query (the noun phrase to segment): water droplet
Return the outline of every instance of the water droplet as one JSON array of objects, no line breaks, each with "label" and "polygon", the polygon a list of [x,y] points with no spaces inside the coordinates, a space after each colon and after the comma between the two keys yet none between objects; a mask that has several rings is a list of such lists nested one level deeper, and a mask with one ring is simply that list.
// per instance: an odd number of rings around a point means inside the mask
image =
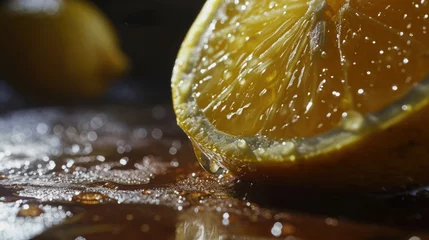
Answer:
[{"label": "water droplet", "polygon": [[103,194],[94,192],[83,192],[79,194],[74,196],[73,196],[72,200],[79,203],[92,205],[97,204],[112,202],[114,201],[114,200]]},{"label": "water droplet", "polygon": [[170,147],[169,152],[169,154],[174,155],[178,154],[177,153],[177,149],[174,147]]},{"label": "water droplet", "polygon": [[150,230],[150,226],[147,224],[142,224],[140,228],[141,231],[146,233],[147,232],[151,231]]},{"label": "water droplet", "polygon": [[272,235],[276,237],[280,237],[282,234],[282,230],[283,226],[282,223],[278,222],[276,222],[272,228],[271,231]]},{"label": "water droplet", "polygon": [[175,140],[172,142],[172,146],[179,150],[180,148],[181,150],[182,144],[180,140],[179,140]]},{"label": "water droplet", "polygon": [[226,218],[222,219],[222,224],[225,226],[229,225],[230,222],[229,219],[224,219]]},{"label": "water droplet", "polygon": [[325,223],[329,226],[338,226],[339,223],[337,219],[330,218],[326,218],[325,221]]},{"label": "water droplet", "polygon": [[63,134],[64,130],[64,127],[61,125],[55,125],[53,129],[54,134],[59,136],[59,135]]},{"label": "water droplet", "polygon": [[119,154],[123,154],[125,152],[125,148],[126,147],[121,146],[117,147],[117,151]]},{"label": "water droplet", "polygon": [[401,108],[403,111],[408,111],[412,110],[412,106],[410,105],[402,105]]},{"label": "water droplet", "polygon": [[23,205],[17,214],[18,216],[23,217],[36,217],[40,216],[43,212],[43,210],[38,207],[40,206],[34,205],[30,205],[26,204],[24,205]]},{"label": "water droplet", "polygon": [[40,134],[46,134],[48,130],[48,126],[44,123],[39,123],[41,124],[38,124],[37,128],[37,132]]},{"label": "water droplet", "polygon": [[92,119],[90,122],[90,126],[94,129],[96,130],[97,129],[101,128],[107,121],[107,116],[103,114],[99,114],[93,118]]},{"label": "water droplet", "polygon": [[162,130],[157,128],[153,129],[153,130],[151,134],[153,138],[158,140],[162,138],[163,134]]},{"label": "water droplet", "polygon": [[128,162],[130,160],[126,157],[122,158],[119,160],[120,164],[125,166]]},{"label": "water droplet", "polygon": [[421,240],[421,238],[417,236],[412,236],[414,237],[409,238],[409,240]]},{"label": "water droplet", "polygon": [[90,131],[89,133],[88,131],[87,137],[89,141],[96,141],[98,137],[97,133],[94,131]]},{"label": "water droplet", "polygon": [[177,160],[173,160],[170,162],[170,166],[175,167],[175,168],[179,167],[180,164],[179,163]]},{"label": "water droplet", "polygon": [[248,149],[248,145],[246,141],[242,139],[241,139],[237,141],[237,147],[242,150],[244,150]]},{"label": "water droplet", "polygon": [[134,129],[133,136],[134,138],[138,139],[142,139],[146,137],[147,135],[148,134],[146,129],[144,128],[140,128],[135,130]]},{"label": "water droplet", "polygon": [[80,150],[80,146],[76,144],[73,144],[71,149],[71,153],[73,154],[77,154]]},{"label": "water droplet", "polygon": [[225,174],[227,172],[226,169],[225,169],[220,166],[212,159],[202,150],[200,148],[197,143],[196,144],[193,140],[192,143],[194,150],[196,156],[200,164],[203,168],[203,169],[212,174],[219,175]]},{"label": "water droplet", "polygon": [[344,129],[348,131],[356,131],[360,130],[363,125],[365,121],[364,117],[359,113],[355,111],[349,111],[343,115],[343,118],[341,124]]},{"label": "water droplet", "polygon": [[118,186],[115,184],[111,182],[104,182],[106,183],[102,183],[101,187],[102,186],[109,189],[118,189]]}]

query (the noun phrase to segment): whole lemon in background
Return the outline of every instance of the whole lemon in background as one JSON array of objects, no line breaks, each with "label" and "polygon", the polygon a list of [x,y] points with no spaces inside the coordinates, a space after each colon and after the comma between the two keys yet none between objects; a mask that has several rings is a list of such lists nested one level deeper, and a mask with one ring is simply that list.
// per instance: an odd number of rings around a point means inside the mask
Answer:
[{"label": "whole lemon in background", "polygon": [[69,1],[32,1],[21,0],[19,1],[5,1],[0,7],[0,75],[25,96],[54,103],[67,102],[73,102],[98,96],[104,92],[112,81],[126,71],[128,66],[127,58],[120,49],[119,42],[112,26],[102,13],[94,6],[88,2],[79,0]]},{"label": "whole lemon in background", "polygon": [[425,80],[429,72],[429,1],[385,0],[370,1],[352,0],[208,0],[187,36],[178,55],[172,81],[173,102],[178,122],[193,142],[196,154],[203,166],[211,172],[221,173],[223,168],[244,179],[264,181],[297,187],[343,189],[373,191],[406,187],[429,183],[429,127],[429,80]]}]

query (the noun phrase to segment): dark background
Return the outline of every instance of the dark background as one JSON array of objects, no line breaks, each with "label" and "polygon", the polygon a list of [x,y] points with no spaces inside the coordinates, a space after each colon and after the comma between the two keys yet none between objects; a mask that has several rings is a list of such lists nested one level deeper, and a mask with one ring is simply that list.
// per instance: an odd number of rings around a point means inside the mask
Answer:
[{"label": "dark background", "polygon": [[[170,79],[175,59],[181,44],[189,28],[204,4],[205,0],[92,0],[108,17],[113,23],[121,40],[122,48],[132,61],[132,68],[128,75],[114,84],[106,94],[96,102],[120,104],[142,104],[146,105],[157,104],[169,104],[171,100]],[[0,112],[29,106],[34,107],[34,103],[23,98],[0,80]]]}]

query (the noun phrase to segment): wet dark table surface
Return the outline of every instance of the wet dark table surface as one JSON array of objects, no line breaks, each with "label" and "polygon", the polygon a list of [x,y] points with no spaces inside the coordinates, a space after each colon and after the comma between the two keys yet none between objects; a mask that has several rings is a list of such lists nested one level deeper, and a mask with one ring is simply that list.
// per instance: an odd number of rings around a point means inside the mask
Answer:
[{"label": "wet dark table surface", "polygon": [[226,175],[214,176],[205,173],[197,163],[187,138],[176,125],[171,107],[163,106],[148,108],[140,107],[101,106],[103,107],[41,109],[25,110],[3,114],[0,118],[0,239],[234,239],[362,239],[366,240],[401,239],[414,240],[429,239],[429,195],[424,189],[392,195],[361,197],[335,197],[318,193],[308,194],[272,186],[259,186],[255,184],[241,184],[239,179]]}]

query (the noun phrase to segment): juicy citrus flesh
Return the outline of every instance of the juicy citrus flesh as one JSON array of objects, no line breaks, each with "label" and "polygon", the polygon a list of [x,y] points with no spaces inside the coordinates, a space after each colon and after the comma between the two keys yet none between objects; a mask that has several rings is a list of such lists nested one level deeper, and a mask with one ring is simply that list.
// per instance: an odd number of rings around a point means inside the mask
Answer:
[{"label": "juicy citrus flesh", "polygon": [[361,116],[381,110],[402,97],[429,73],[429,36],[426,31],[429,26],[429,1],[389,0],[276,0],[225,0],[219,7],[216,15],[203,36],[199,46],[199,53],[193,66],[192,75],[195,80],[192,90],[192,97],[196,99],[198,107],[218,130],[236,136],[262,136],[278,140],[309,137],[327,132],[338,126],[344,118],[351,116]]}]

